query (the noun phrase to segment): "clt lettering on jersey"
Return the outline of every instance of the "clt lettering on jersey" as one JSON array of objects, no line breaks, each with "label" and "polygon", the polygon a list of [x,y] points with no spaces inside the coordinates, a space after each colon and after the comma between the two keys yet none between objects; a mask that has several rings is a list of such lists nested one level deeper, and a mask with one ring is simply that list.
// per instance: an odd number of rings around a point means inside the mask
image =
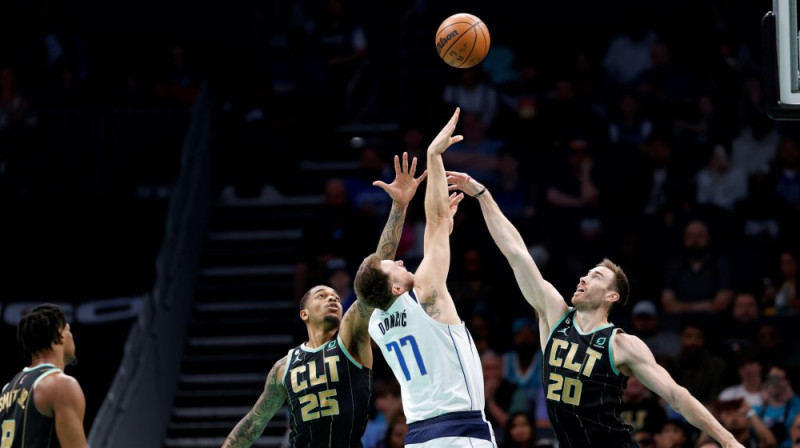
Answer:
[{"label": "clt lettering on jersey", "polygon": [[[293,393],[299,393],[310,387],[331,382],[339,382],[338,366],[339,356],[324,356],[322,365],[318,366],[316,359],[308,363],[292,368],[289,374]],[[327,374],[326,368],[322,366],[327,366]]]}]

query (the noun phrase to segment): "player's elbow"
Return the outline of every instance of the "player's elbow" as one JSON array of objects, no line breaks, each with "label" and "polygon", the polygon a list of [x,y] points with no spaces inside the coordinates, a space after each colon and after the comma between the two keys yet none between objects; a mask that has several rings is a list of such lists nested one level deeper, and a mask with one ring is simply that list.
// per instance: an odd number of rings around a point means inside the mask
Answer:
[{"label": "player's elbow", "polygon": [[694,399],[690,393],[685,387],[678,385],[674,386],[676,387],[671,388],[667,395],[664,398],[671,407],[676,411],[680,413],[682,412],[682,406],[687,400]]}]

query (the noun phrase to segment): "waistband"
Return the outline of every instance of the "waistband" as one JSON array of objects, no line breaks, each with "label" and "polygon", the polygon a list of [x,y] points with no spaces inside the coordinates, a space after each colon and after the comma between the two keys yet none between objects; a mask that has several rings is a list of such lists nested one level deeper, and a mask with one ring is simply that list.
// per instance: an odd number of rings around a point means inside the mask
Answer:
[{"label": "waistband", "polygon": [[405,444],[412,444],[423,443],[437,438],[448,437],[456,437],[475,438],[490,441],[492,441],[491,431],[488,423],[483,419],[483,415],[481,411],[464,411],[462,412],[452,412],[428,419],[415,422],[409,424],[409,431],[405,440]]}]

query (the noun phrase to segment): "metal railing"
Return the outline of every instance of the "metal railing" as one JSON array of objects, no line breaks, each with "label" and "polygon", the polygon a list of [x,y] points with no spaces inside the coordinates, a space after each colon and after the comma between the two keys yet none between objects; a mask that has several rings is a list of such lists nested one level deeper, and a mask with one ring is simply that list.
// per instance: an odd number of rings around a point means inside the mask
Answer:
[{"label": "metal railing", "polygon": [[140,448],[161,447],[166,431],[180,368],[181,357],[191,313],[200,252],[208,221],[211,203],[209,130],[212,102],[204,85],[199,94],[192,112],[190,127],[185,137],[179,177],[171,196],[162,246],[156,262],[157,273],[156,282],[128,336],[120,366],[109,391],[99,411],[89,434],[89,444],[94,448]]}]

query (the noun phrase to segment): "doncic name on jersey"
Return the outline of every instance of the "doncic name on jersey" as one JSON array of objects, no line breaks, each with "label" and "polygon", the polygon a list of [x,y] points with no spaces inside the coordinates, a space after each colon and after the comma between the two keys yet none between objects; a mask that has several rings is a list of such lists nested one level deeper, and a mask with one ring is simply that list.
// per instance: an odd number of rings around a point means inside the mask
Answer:
[{"label": "doncic name on jersey", "polygon": [[396,327],[405,327],[407,314],[405,309],[401,312],[398,311],[393,313],[384,313],[384,315],[381,322],[378,323],[378,326],[382,334],[386,335],[386,332]]}]

